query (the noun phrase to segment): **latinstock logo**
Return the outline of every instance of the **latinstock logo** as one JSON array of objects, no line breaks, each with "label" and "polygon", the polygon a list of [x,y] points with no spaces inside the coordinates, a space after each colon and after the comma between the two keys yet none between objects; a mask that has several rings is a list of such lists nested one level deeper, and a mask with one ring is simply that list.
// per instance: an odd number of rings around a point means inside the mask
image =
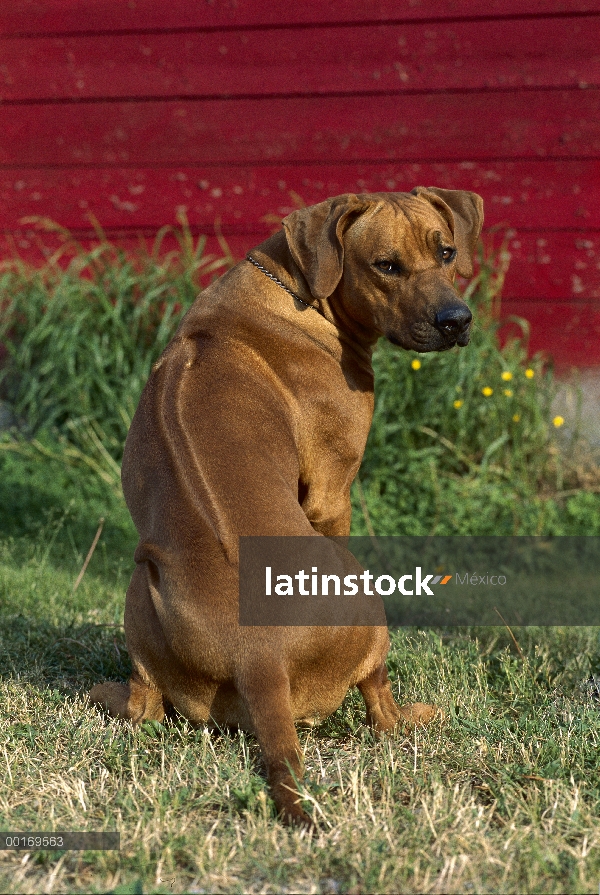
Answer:
[{"label": "latinstock logo", "polygon": [[497,625],[499,615],[510,625],[600,625],[600,602],[596,593],[600,576],[600,536],[445,536],[429,535],[388,537],[359,536],[344,538],[251,536],[240,538],[240,625],[317,625],[430,626]]},{"label": "latinstock logo", "polygon": [[362,581],[364,593],[373,597],[372,584],[378,595],[387,597],[394,593],[396,589],[404,596],[435,596],[430,587],[438,584],[447,585],[452,579],[452,575],[430,574],[423,576],[422,567],[416,566],[413,574],[404,574],[397,579],[391,575],[385,574],[376,577],[367,569],[359,575],[351,574],[343,577],[343,591],[341,577],[334,574],[321,574],[319,587],[319,567],[313,566],[310,574],[301,569],[293,575],[281,574],[274,576],[272,566],[265,566],[265,596],[275,595],[283,597],[298,596],[355,596],[359,591],[358,580]]}]

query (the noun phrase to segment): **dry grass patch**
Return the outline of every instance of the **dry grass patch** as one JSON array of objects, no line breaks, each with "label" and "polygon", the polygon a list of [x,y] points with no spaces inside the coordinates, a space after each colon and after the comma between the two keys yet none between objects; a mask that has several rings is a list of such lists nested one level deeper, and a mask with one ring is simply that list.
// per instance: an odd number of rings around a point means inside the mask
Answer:
[{"label": "dry grass patch", "polygon": [[0,813],[5,830],[120,830],[121,852],[1,853],[0,885],[7,892],[537,892],[590,891],[600,878],[597,757],[600,722],[592,693],[576,685],[580,670],[565,662],[552,687],[539,684],[563,646],[589,655],[597,634],[589,629],[546,630],[544,649],[524,639],[525,663],[512,656],[499,629],[485,642],[464,634],[441,637],[432,632],[400,632],[396,637],[390,663],[395,684],[409,698],[437,693],[450,715],[446,725],[377,743],[363,726],[360,698],[352,693],[338,712],[317,729],[301,733],[307,769],[304,799],[320,829],[313,835],[286,830],[277,822],[266,790],[256,742],[244,733],[195,729],[182,718],[133,730],[127,723],[102,718],[80,693],[69,695],[43,684],[43,666],[38,682],[7,677],[2,684],[3,706],[0,745],[6,771],[0,789]]}]

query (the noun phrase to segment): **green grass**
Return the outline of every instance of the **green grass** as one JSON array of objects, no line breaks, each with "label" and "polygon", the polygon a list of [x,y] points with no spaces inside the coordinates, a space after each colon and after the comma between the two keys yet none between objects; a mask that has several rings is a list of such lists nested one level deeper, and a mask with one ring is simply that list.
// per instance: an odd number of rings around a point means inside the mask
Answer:
[{"label": "green grass", "polygon": [[[382,341],[375,352],[376,410],[359,478],[353,490],[354,514],[353,531],[357,534],[564,534],[597,533],[600,529],[600,496],[594,492],[598,475],[594,464],[573,463],[573,444],[562,454],[549,416],[554,387],[552,373],[538,358],[527,360],[525,321],[518,322],[524,336],[499,347],[497,318],[506,259],[503,252],[480,257],[479,271],[465,293],[476,313],[471,346],[429,356],[401,351]],[[231,257],[205,257],[203,238],[194,241],[185,227],[178,232],[181,250],[161,257],[159,240],[154,248],[129,257],[105,240],[87,252],[63,234],[71,261],[64,270],[53,259],[40,269],[13,262],[0,269],[0,345],[4,344],[8,355],[0,368],[0,392],[20,422],[22,440],[3,447],[59,458],[66,464],[90,469],[120,495],[119,466],[126,434],[149,371],[199,291],[204,280],[231,263]]]},{"label": "green grass", "polygon": [[8,355],[0,370],[0,396],[8,401],[25,434],[31,437],[42,431],[52,432],[60,444],[59,452],[64,461],[89,466],[119,493],[119,463],[129,425],[153,363],[169,342],[183,314],[190,307],[201,288],[201,282],[232,264],[231,256],[216,257],[204,255],[205,237],[193,240],[186,226],[175,232],[180,250],[165,255],[161,250],[163,238],[171,228],[165,228],[158,235],[153,246],[130,256],[103,238],[96,247],[86,251],[65,232],[62,259],[71,258],[65,269],[54,255],[43,267],[32,267],[18,261],[6,262],[0,273],[0,341]]},{"label": "green grass", "polygon": [[[194,729],[182,717],[136,729],[102,716],[85,701],[88,688],[102,678],[127,679],[129,664],[121,621],[136,536],[118,489],[117,474],[124,433],[147,371],[197,289],[209,262],[188,239],[184,253],[161,262],[150,254],[131,261],[104,243],[97,256],[77,251],[66,273],[53,264],[35,272],[20,264],[6,270],[0,284],[9,350],[2,388],[21,423],[21,435],[6,435],[0,445],[0,693],[0,823],[5,831],[119,829],[121,852],[0,852],[0,889],[9,892],[595,892],[600,880],[599,692],[589,679],[600,678],[600,630],[592,628],[515,628],[520,654],[505,628],[393,631],[389,667],[394,693],[400,701],[436,701],[448,712],[445,725],[376,743],[363,725],[364,709],[358,693],[350,693],[340,710],[315,730],[300,732],[307,768],[304,796],[319,829],[313,835],[286,830],[275,819],[256,744],[250,735]],[[537,361],[527,362],[522,343],[498,347],[494,310],[502,273],[488,263],[471,289],[479,324],[468,350],[420,358],[420,369],[410,366],[416,356],[382,346],[377,353],[377,407],[374,425],[355,495],[355,533],[600,533],[592,466],[585,470],[560,449],[549,416],[553,380]],[[77,591],[72,590],[101,518],[105,519],[100,541]]]},{"label": "green grass", "polygon": [[[340,710],[316,730],[300,732],[307,766],[305,804],[319,825],[313,836],[284,829],[277,821],[266,788],[256,742],[249,735],[194,729],[182,718],[133,730],[128,724],[104,718],[85,701],[86,689],[103,676],[125,679],[129,669],[121,622],[125,582],[130,570],[133,533],[109,489],[82,495],[78,481],[60,482],[60,467],[50,468],[52,488],[37,480],[29,462],[13,456],[5,469],[10,484],[31,477],[42,509],[60,487],[68,513],[47,517],[33,535],[4,538],[0,561],[1,638],[0,821],[4,830],[120,830],[121,852],[0,853],[0,889],[9,892],[415,892],[594,892],[600,878],[600,794],[598,694],[584,682],[600,669],[598,629],[515,629],[524,660],[517,655],[505,628],[395,632],[389,662],[393,690],[399,700],[435,700],[448,711],[447,723],[407,738],[400,736],[376,743],[363,725],[364,709],[357,693],[350,694]],[[106,517],[105,533],[75,596],[71,590],[100,513]]]}]

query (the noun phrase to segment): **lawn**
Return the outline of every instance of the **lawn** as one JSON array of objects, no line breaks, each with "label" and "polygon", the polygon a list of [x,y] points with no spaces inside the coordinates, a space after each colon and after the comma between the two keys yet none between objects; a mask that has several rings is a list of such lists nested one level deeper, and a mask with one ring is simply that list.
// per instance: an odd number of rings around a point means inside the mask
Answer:
[{"label": "lawn", "polygon": [[[0,443],[0,685],[3,697],[0,718],[0,822],[4,831],[120,830],[119,852],[0,852],[0,890],[10,892],[356,892],[595,892],[600,882],[600,690],[600,630],[592,628],[516,628],[484,628],[393,631],[389,667],[394,693],[400,701],[434,701],[446,708],[447,720],[425,731],[375,742],[364,724],[364,707],[356,692],[321,727],[300,733],[306,761],[305,804],[318,826],[314,833],[287,830],[275,819],[255,741],[246,734],[195,729],[181,717],[136,728],[102,716],[87,704],[86,691],[99,679],[127,679],[129,664],[121,622],[136,537],[117,484],[123,438],[145,376],[198,287],[198,276],[217,263],[188,241],[180,256],[161,261],[151,253],[133,263],[105,244],[93,256],[77,249],[69,269],[12,267],[0,277],[0,300],[7,299],[0,341],[8,345],[2,394],[19,426]],[[552,377],[538,359],[528,359],[522,339],[499,348],[495,319],[502,269],[486,261],[469,291],[479,324],[471,346],[461,353],[419,357],[382,345],[377,354],[377,408],[371,439],[353,494],[355,534],[599,534],[600,511],[595,464],[581,445],[563,443],[550,411]],[[75,584],[102,519],[101,537],[76,591]]]}]

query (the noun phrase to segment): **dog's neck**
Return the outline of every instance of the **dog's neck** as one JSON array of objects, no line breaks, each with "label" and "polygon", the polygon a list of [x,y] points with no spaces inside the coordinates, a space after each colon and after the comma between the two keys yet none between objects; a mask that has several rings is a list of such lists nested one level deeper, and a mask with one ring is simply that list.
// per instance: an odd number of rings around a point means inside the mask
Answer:
[{"label": "dog's neck", "polygon": [[371,355],[380,334],[366,329],[346,314],[338,289],[330,296],[324,299],[313,296],[307,281],[291,254],[283,231],[279,231],[249,253],[255,261],[261,265],[284,285],[285,289],[297,296],[303,304],[310,305],[342,333]]}]

